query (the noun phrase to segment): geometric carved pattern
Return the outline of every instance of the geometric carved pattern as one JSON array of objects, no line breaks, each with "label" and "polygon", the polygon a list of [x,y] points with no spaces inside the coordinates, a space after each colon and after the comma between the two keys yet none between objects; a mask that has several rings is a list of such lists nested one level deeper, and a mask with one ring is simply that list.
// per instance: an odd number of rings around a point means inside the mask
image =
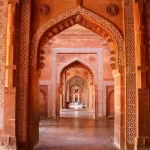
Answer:
[{"label": "geometric carved pattern", "polygon": [[103,81],[103,116],[106,116],[106,105],[107,101],[106,90],[107,86],[114,86],[114,81]]},{"label": "geometric carved pattern", "polygon": [[134,28],[134,18],[133,13],[134,15],[133,6],[133,0],[124,0],[124,4],[125,24],[125,40],[126,58],[126,131],[127,149],[129,150],[133,150],[135,145],[136,129],[136,77],[135,58],[135,47]]},{"label": "geometric carved pattern", "polygon": [[[40,40],[46,31],[53,27],[55,25],[59,23],[68,18],[78,14],[79,15],[83,16],[90,19],[91,20],[95,22],[106,29],[111,33],[110,37],[112,37],[112,34],[115,39],[117,44],[117,48],[113,51],[116,51],[116,58],[118,58],[117,63],[118,64],[123,65],[124,63],[124,47],[123,49],[124,42],[121,34],[119,30],[111,23],[107,20],[100,16],[80,6],[76,6],[76,7],[61,14],[55,17],[44,24],[37,30],[32,39],[31,48],[31,52],[30,56],[31,60],[31,65],[35,67],[37,63],[37,56],[38,48]],[[54,31],[48,36],[51,36],[54,32],[55,34],[57,33],[59,29],[58,28],[54,28]],[[93,32],[98,32],[93,29]],[[60,26],[60,28],[63,28],[63,26]],[[65,25],[68,26],[68,23]],[[106,36],[108,35],[106,34],[105,34]]]},{"label": "geometric carved pattern", "polygon": [[[103,110],[102,92],[103,85],[102,84],[103,76],[102,70],[103,72],[102,57],[103,54],[102,51],[100,48],[53,48],[52,51],[52,77],[53,87],[53,92],[52,96],[53,102],[51,102],[51,111],[53,110],[52,114],[55,116],[55,112],[56,98],[56,85],[59,83],[60,73],[65,66],[68,65],[73,62],[77,60],[82,63],[84,64],[93,71],[94,71],[93,74],[95,83],[96,85],[96,82],[98,86],[98,116],[102,118],[104,113],[102,112]],[[95,54],[95,52],[98,56],[98,72],[96,72],[94,67],[93,66],[82,59],[78,57],[75,57],[68,62],[58,68],[58,75],[57,77],[56,59],[57,53],[91,53]],[[97,78],[98,80],[98,84],[97,82]]]},{"label": "geometric carved pattern", "polygon": [[21,17],[20,36],[20,41],[19,60],[18,77],[17,93],[16,108],[17,112],[16,117],[17,132],[18,142],[23,143],[23,142],[27,142],[27,116],[28,110],[27,112],[28,96],[28,73],[29,67],[28,69],[29,51],[29,46],[30,24],[30,10],[31,0],[22,0],[21,3]]},{"label": "geometric carved pattern", "polygon": [[[148,45],[148,55],[149,53],[148,60],[148,66],[150,66],[150,1],[148,1],[146,5],[146,17],[147,21],[146,19],[147,23],[148,37],[148,42],[149,40]],[[150,72],[149,74],[149,82],[150,84]],[[149,86],[150,86],[150,85],[149,85]]]},{"label": "geometric carved pattern", "polygon": [[4,108],[2,107],[4,104],[4,92],[5,84],[4,86],[5,70],[5,61],[6,45],[6,41],[7,25],[7,14],[8,4],[8,0],[0,0],[0,128],[3,128],[4,112]]}]

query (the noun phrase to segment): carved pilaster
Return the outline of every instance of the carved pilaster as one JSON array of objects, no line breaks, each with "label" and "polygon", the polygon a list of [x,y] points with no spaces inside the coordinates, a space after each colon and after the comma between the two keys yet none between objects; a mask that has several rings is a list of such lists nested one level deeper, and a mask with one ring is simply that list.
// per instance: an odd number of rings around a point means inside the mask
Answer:
[{"label": "carved pilaster", "polygon": [[14,67],[13,66],[14,46],[14,17],[16,5],[15,4],[19,1],[15,0],[11,0],[7,1],[9,2],[8,8],[7,23],[7,38],[6,53],[6,63],[5,78],[5,87],[8,87],[9,85],[13,85],[13,69],[17,69]]},{"label": "carved pilaster", "polygon": [[[6,46],[6,42],[7,26],[7,16],[8,4],[8,0],[0,0],[0,105],[3,105],[4,103],[4,89],[5,73],[5,60]],[[4,108],[2,107],[0,107],[0,129],[4,128],[3,127]]]},{"label": "carved pilaster", "polygon": [[[146,7],[146,13],[145,18],[146,16],[146,22],[147,36],[148,43],[147,48],[148,63],[149,68],[150,66],[150,1],[148,0],[147,0]],[[150,71],[148,71],[148,75],[147,84],[150,91]],[[150,145],[150,141],[149,139],[148,145]],[[150,136],[150,130],[149,131],[149,138]],[[150,114],[150,110],[149,109],[149,114]],[[149,129],[150,129],[150,125],[149,124]],[[149,97],[149,101],[150,103],[150,99]],[[150,117],[149,115],[149,120],[150,118]]]},{"label": "carved pilaster", "polygon": [[134,27],[134,14],[133,5],[134,1],[132,0],[124,0],[124,13],[125,33],[125,37],[126,61],[126,141],[127,146],[126,146],[128,150],[134,150],[135,146],[136,128],[136,77],[135,58],[135,46]]},{"label": "carved pilaster", "polygon": [[25,146],[26,148],[27,140],[27,119],[28,111],[27,113],[28,95],[28,72],[29,68],[28,67],[29,57],[29,53],[30,35],[30,14],[31,0],[21,0],[20,4],[21,8],[21,20],[20,25],[20,46],[19,57],[18,76],[17,91],[16,110],[17,110],[16,115],[16,129],[17,127],[16,134],[17,140],[19,149],[24,149]]}]

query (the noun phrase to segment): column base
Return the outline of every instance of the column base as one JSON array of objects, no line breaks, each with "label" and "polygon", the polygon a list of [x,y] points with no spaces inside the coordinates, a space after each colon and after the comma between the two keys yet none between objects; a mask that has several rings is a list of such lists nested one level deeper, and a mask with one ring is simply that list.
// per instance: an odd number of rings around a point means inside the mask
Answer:
[{"label": "column base", "polygon": [[137,138],[137,143],[138,147],[150,146],[150,138],[148,137],[149,138],[142,137],[144,138],[141,137],[139,138]]},{"label": "column base", "polygon": [[16,150],[17,149],[16,146],[16,138],[15,137],[3,136],[1,137],[0,138],[0,149],[3,150]]}]

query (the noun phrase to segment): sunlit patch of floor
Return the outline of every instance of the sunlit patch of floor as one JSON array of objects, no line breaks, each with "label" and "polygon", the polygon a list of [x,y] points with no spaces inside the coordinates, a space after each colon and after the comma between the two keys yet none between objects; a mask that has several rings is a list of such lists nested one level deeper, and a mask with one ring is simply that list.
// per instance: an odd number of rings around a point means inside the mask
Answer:
[{"label": "sunlit patch of floor", "polygon": [[60,117],[71,118],[89,118],[94,119],[95,117],[95,111],[92,109],[62,109],[60,112]]}]

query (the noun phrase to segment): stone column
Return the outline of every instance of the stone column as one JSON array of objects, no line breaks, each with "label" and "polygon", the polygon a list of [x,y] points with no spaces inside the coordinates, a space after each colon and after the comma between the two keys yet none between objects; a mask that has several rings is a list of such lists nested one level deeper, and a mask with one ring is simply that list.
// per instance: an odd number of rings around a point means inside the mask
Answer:
[{"label": "stone column", "polygon": [[136,81],[135,54],[135,37],[134,33],[135,29],[134,24],[134,0],[124,0],[124,18],[125,36],[125,45],[126,71],[126,149],[129,150],[134,150],[135,147],[136,149],[135,138],[137,134],[136,129],[137,131],[137,125],[136,127],[137,121],[136,116],[137,112],[136,110],[137,106],[136,87]]},{"label": "stone column", "polygon": [[93,86],[90,85],[89,88],[89,108],[92,109],[92,103],[93,99],[92,98],[93,90]]},{"label": "stone column", "polygon": [[67,102],[71,101],[69,99],[70,90],[69,83],[69,82],[67,84]]},{"label": "stone column", "polygon": [[65,109],[66,107],[66,74],[64,72],[62,75],[62,82],[63,86],[62,84],[63,89],[63,93],[62,91],[63,97],[63,103],[62,108]]},{"label": "stone column", "polygon": [[[5,59],[6,47],[6,43],[7,27],[7,16],[8,4],[8,0],[0,0],[0,141],[4,139],[2,139],[4,127],[4,93],[5,87],[4,83],[5,79]],[[4,144],[6,144],[5,142]],[[6,140],[5,141],[6,143]]]},{"label": "stone column", "polygon": [[27,149],[28,139],[27,133],[28,129],[27,130],[28,124],[28,119],[27,121],[28,115],[28,82],[29,64],[29,58],[30,40],[30,14],[31,0],[21,0],[20,3],[21,8],[21,12],[20,33],[20,43],[19,58],[18,69],[17,84],[17,88],[16,108],[16,131],[17,143],[18,149]]},{"label": "stone column", "polygon": [[[15,13],[16,7],[16,0],[12,1],[9,1],[8,9],[7,26],[7,34],[6,57],[6,61],[5,80],[5,94],[4,113],[4,127],[5,125],[4,132],[4,137],[7,137],[8,142],[9,141],[9,137],[12,141],[11,146],[9,142],[6,144],[10,147],[15,148],[16,147],[15,128],[15,111],[16,93],[15,84],[13,78],[14,74],[13,73],[14,69],[16,69],[16,65],[13,64],[14,54],[14,49],[15,41],[14,43],[16,36],[14,31],[18,29],[14,21],[14,15],[16,14],[17,17],[17,14]],[[18,50],[19,49],[15,49],[17,52]],[[10,108],[11,105],[11,110]],[[15,36],[14,38],[14,34]],[[19,18],[18,19],[19,21]]]},{"label": "stone column", "polygon": [[56,118],[59,118],[60,116],[60,93],[61,93],[60,89],[60,85],[58,83],[56,86],[56,92],[57,90],[56,94],[57,92],[56,97],[56,105],[55,103],[56,107],[55,113],[57,114],[55,114]]},{"label": "stone column", "polygon": [[29,78],[29,84],[28,91],[29,89],[29,94],[28,99],[29,97],[28,105],[28,109],[27,107],[28,112],[27,125],[27,141],[28,139],[27,147],[28,145],[27,149],[34,149],[34,148],[39,141],[39,123],[40,119],[39,112],[39,79],[41,75],[41,70],[35,71],[37,70],[33,67],[30,67]]},{"label": "stone column", "polygon": [[[13,34],[14,36],[14,20],[15,8],[16,2],[12,1],[13,2],[9,3],[8,8],[8,14],[7,21],[8,19],[7,26],[7,44],[6,49],[7,47],[6,54],[6,64],[5,79],[5,87],[13,87],[13,70],[16,69],[16,66],[13,66],[13,62],[14,50],[14,46],[13,39],[14,41],[13,37],[14,38]],[[19,21],[19,18],[18,19]]]},{"label": "stone column", "polygon": [[99,86],[95,85],[95,119],[98,119],[98,87]]},{"label": "stone column", "polygon": [[114,81],[115,89],[114,88],[115,94],[115,112],[114,117],[115,115],[114,130],[114,141],[117,146],[122,150],[125,150],[125,132],[126,134],[125,130],[126,126],[125,128],[125,86],[124,88],[125,83],[124,78],[125,78],[124,73],[124,69],[122,65],[122,70],[113,70]]},{"label": "stone column", "polygon": [[138,113],[137,114],[137,129],[138,127],[137,134],[137,141],[138,145],[146,145],[146,140],[150,141],[149,138],[149,118],[150,114],[149,109],[150,111],[149,98],[149,84],[147,84],[148,78],[148,71],[149,71],[147,54],[148,52],[148,45],[147,32],[146,17],[147,19],[146,12],[146,1],[141,0],[137,0],[134,7],[135,25],[135,35],[136,39],[135,43],[136,49],[136,58],[137,74],[136,78],[137,82],[137,95],[138,99],[137,108]]},{"label": "stone column", "polygon": [[[145,21],[147,28],[147,35],[148,39],[147,37],[148,43],[147,48],[148,52],[147,50],[148,58],[148,65],[149,69],[148,73],[148,77],[147,81],[148,79],[147,83],[149,90],[149,94],[150,92],[150,1],[147,1],[146,6],[146,13],[145,18],[146,16],[146,23]],[[150,137],[150,122],[149,124],[149,139]],[[149,121],[150,119],[150,109],[149,110]],[[146,143],[149,145],[150,145],[150,139],[149,142]],[[150,95],[149,97],[149,103],[150,103]],[[149,108],[150,108],[150,104],[149,104]]]},{"label": "stone column", "polygon": [[88,104],[89,106],[88,101],[88,94],[87,85],[84,84],[83,91],[83,98],[84,102],[87,106],[88,107],[89,107]]},{"label": "stone column", "polygon": [[95,108],[95,87],[93,86],[92,99],[93,99],[92,106],[92,110],[96,109]]},{"label": "stone column", "polygon": [[5,59],[6,47],[6,43],[7,27],[7,16],[8,4],[8,0],[1,0],[0,3],[0,11],[1,9],[0,16],[0,130],[3,130],[4,124],[4,117],[3,119],[4,115],[4,91],[5,85],[4,87],[5,75]]}]

